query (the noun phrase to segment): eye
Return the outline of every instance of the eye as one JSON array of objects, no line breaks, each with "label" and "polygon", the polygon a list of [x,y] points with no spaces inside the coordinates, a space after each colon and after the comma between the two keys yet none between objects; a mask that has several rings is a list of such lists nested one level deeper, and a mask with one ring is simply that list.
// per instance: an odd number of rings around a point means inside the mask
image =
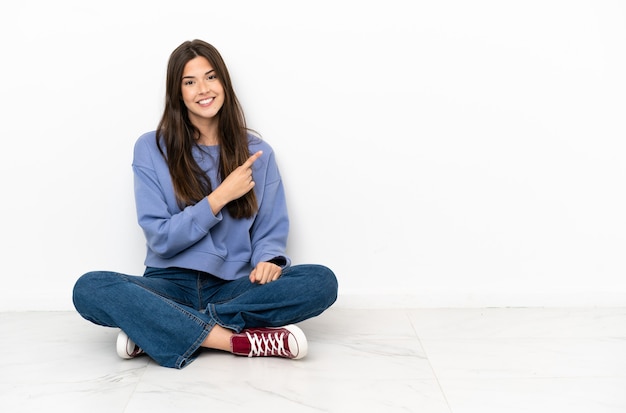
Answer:
[{"label": "eye", "polygon": [[189,86],[194,84],[194,81],[192,80],[184,80],[183,83],[184,86]]},{"label": "eye", "polygon": [[209,80],[213,80],[217,79],[217,75],[213,73],[207,76],[208,81]]}]

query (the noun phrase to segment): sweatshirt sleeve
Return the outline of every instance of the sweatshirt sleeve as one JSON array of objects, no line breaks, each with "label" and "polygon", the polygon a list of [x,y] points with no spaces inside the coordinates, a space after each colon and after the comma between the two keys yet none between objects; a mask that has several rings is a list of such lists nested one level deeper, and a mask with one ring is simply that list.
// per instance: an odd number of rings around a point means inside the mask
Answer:
[{"label": "sweatshirt sleeve", "polygon": [[252,260],[253,267],[263,261],[269,261],[278,257],[284,258],[283,269],[291,266],[291,259],[285,254],[289,228],[289,221],[284,188],[273,152],[269,150],[268,164],[264,181],[263,195],[259,203],[259,209],[251,231],[251,238],[253,251]]},{"label": "sweatshirt sleeve", "polygon": [[156,254],[164,258],[170,258],[206,237],[210,229],[222,219],[221,213],[214,215],[207,200],[203,199],[194,205],[188,206],[182,210],[177,206],[166,164],[159,152],[154,150],[148,139],[140,139],[135,146],[133,165],[135,198],[138,222],[144,233],[148,247]]}]

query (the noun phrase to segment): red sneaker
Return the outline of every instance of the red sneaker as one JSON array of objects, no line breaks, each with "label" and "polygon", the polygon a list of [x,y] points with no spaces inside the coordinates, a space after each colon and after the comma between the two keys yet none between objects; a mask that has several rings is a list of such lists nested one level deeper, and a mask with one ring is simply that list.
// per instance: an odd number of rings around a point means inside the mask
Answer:
[{"label": "red sneaker", "polygon": [[305,356],[307,352],[307,341],[305,336],[301,329],[294,325],[287,325],[287,326],[275,328],[255,328],[245,329],[240,332],[233,335],[231,339],[231,351],[233,354],[250,357],[269,356],[274,356],[295,359],[299,359]]}]

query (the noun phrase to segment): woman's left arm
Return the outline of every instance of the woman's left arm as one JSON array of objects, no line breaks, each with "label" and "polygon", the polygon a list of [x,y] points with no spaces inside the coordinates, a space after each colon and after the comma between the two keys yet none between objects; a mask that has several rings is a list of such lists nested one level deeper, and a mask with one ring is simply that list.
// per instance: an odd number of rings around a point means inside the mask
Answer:
[{"label": "woman's left arm", "polygon": [[264,151],[267,157],[267,167],[263,170],[265,177],[255,176],[254,178],[257,184],[263,183],[262,190],[257,190],[258,211],[250,231],[252,247],[252,265],[257,269],[259,263],[266,263],[281,270],[290,266],[291,260],[286,254],[286,247],[289,229],[289,221],[284,188],[280,174],[274,158],[273,151]]}]

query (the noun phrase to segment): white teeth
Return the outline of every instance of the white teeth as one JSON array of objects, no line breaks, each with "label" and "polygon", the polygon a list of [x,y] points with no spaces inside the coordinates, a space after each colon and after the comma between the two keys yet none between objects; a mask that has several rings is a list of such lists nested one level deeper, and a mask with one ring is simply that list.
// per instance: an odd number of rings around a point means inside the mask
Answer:
[{"label": "white teeth", "polygon": [[199,104],[203,104],[202,105],[210,103],[212,100],[212,98],[208,98],[210,99],[207,99],[199,101]]}]

